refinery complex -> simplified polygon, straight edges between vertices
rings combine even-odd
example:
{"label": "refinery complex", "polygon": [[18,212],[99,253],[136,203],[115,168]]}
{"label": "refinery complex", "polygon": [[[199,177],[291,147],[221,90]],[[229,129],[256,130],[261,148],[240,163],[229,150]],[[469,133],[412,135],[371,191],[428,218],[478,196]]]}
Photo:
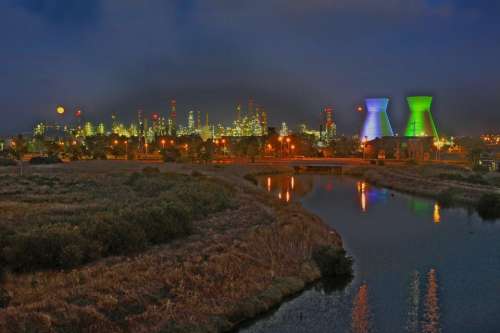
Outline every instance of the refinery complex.
{"label": "refinery complex", "polygon": [[[99,135],[115,135],[128,138],[137,137],[143,138],[145,143],[152,143],[160,137],[200,136],[205,141],[209,139],[219,139],[223,137],[263,137],[269,134],[268,115],[263,107],[256,105],[251,98],[245,111],[240,104],[236,105],[234,112],[234,120],[230,126],[226,126],[220,123],[214,124],[210,122],[208,113],[203,114],[199,111],[189,110],[179,117],[176,100],[170,101],[170,110],[167,114],[153,113],[147,116],[142,110],[138,110],[136,121],[126,124],[120,120],[117,114],[113,113],[110,122],[93,123],[85,120],[85,113],[80,109],[70,113],[62,104],[56,108],[58,120],[54,122],[40,122],[34,128],[33,135],[37,137],[61,137],[84,138]],[[370,141],[377,138],[392,137],[394,133],[387,110],[390,102],[390,98],[369,98],[365,100],[366,108],[359,107],[358,111],[366,111],[365,119],[359,135],[362,141]],[[431,112],[432,96],[414,96],[407,98],[409,110],[409,115],[406,128],[404,132],[406,137],[430,137],[438,139],[438,133]],[[309,129],[304,125],[298,125],[296,132],[313,135],[320,144],[328,144],[337,134],[336,124],[333,117],[333,107],[328,106],[323,108],[321,116],[321,122],[316,129]],[[288,136],[292,132],[286,122],[281,122],[278,132],[280,136]]]}
{"label": "refinery complex", "polygon": [[[274,127],[270,125],[268,111],[251,97],[245,105],[235,104],[231,124],[212,123],[208,113],[192,110],[179,110],[176,99],[170,100],[168,112],[159,113],[147,113],[139,109],[134,121],[126,123],[114,112],[107,121],[94,123],[86,120],[86,111],[79,108],[73,109],[60,105],[55,108],[57,120],[37,123],[34,127],[32,136],[22,136],[28,152],[34,154],[50,155],[54,150],[48,143],[55,143],[59,148],[55,154],[70,155],[77,150],[81,151],[74,159],[97,157],[88,152],[99,144],[105,148],[98,158],[117,158],[117,154],[128,159],[155,158],[160,159],[167,149],[178,149],[186,155],[191,148],[196,150],[191,156],[202,156],[207,149],[225,157],[246,156],[250,152],[256,156],[285,158],[294,157],[350,157],[427,160],[440,159],[441,151],[456,152],[461,151],[454,144],[454,138],[440,135],[431,112],[433,96],[407,96],[406,124],[399,132],[393,128],[389,111],[391,98],[383,97],[368,98],[356,110],[364,116],[359,132],[349,136],[338,135],[333,106],[322,107],[319,122],[313,129],[302,123],[292,128],[285,122],[273,121]],[[16,145],[15,138],[0,141],[0,151]],[[209,149],[204,143],[218,147]],[[248,148],[249,143],[254,144],[256,148]],[[487,144],[497,140],[488,138]]]}

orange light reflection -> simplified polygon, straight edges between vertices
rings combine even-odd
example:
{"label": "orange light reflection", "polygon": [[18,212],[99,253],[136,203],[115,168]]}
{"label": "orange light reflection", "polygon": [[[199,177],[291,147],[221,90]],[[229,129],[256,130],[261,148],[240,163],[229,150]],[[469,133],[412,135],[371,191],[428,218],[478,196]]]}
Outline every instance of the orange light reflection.
{"label": "orange light reflection", "polygon": [[435,203],[434,205],[433,220],[435,224],[439,224],[441,222],[440,207],[438,203]]}

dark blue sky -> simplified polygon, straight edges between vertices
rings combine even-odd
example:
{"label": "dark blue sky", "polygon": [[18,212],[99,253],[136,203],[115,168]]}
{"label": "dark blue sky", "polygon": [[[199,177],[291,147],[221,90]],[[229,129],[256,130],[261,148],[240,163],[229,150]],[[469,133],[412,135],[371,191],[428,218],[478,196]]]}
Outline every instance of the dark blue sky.
{"label": "dark blue sky", "polygon": [[112,111],[125,120],[131,120],[138,108],[148,113],[167,111],[170,98],[177,98],[179,116],[182,120],[189,109],[209,111],[211,120],[230,120],[235,104],[252,96],[267,109],[271,123],[275,125],[284,120],[292,124],[303,122],[316,127],[322,106],[332,104],[340,133],[353,133],[359,130],[362,119],[353,109],[366,97],[390,96],[391,100],[389,112],[396,132],[401,132],[408,113],[404,99],[407,94],[431,94],[435,97],[434,114],[439,129],[449,135],[476,134],[486,131],[500,131],[500,2],[495,0],[257,0],[250,1],[210,0],[2,0],[0,6],[0,134],[30,130],[35,121],[54,118],[55,105],[62,103],[69,107],[82,106],[88,120],[109,120]]}

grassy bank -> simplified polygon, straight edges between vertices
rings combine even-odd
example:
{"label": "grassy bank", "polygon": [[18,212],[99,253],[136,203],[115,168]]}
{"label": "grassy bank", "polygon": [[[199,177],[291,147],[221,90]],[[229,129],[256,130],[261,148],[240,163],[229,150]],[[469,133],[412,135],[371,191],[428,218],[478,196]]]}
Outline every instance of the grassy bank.
{"label": "grassy bank", "polygon": [[[56,257],[42,262],[25,260],[23,265],[16,266],[11,262],[2,286],[3,294],[10,298],[9,305],[0,310],[0,332],[216,332],[229,330],[245,320],[266,311],[324,274],[338,274],[331,267],[351,266],[343,251],[340,237],[317,217],[306,212],[299,206],[281,204],[244,179],[239,169],[189,166],[160,166],[158,174],[154,168],[143,174],[141,164],[104,162],[90,162],[29,171],[30,176],[13,181],[12,175],[4,175],[0,204],[7,209],[1,224],[24,241],[19,244],[51,244],[36,252],[56,247]],[[61,253],[79,253],[77,262],[71,260],[70,269],[61,270]],[[125,222],[127,227],[119,232],[94,229]],[[61,233],[69,239],[60,243],[45,240],[48,234],[56,241]],[[17,245],[10,238],[5,240],[7,249]],[[55,226],[64,230],[55,234],[46,231]],[[85,243],[77,252],[71,245]],[[101,246],[89,247],[88,242],[100,242]],[[119,244],[109,247],[110,240],[111,236]],[[102,215],[98,224],[88,221]],[[139,239],[139,246],[127,247],[137,243],[129,238]],[[29,251],[29,246],[23,245],[19,248]]]}

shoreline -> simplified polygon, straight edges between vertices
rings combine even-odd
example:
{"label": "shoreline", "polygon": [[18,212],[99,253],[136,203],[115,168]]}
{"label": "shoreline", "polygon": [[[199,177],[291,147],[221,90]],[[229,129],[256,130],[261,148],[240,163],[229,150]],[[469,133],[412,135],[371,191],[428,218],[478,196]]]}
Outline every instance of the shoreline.
{"label": "shoreline", "polygon": [[[286,204],[279,202],[244,178],[245,174],[267,171],[288,172],[289,168],[215,166],[154,164],[162,172],[176,172],[210,178],[233,187],[238,204],[236,208],[221,212],[195,223],[195,233],[185,238],[151,248],[135,256],[108,257],[68,271],[41,271],[29,274],[8,274],[6,288],[13,297],[9,307],[0,310],[0,331],[13,332],[52,330],[68,326],[75,327],[75,331],[112,332],[224,332],[235,331],[240,325],[272,310],[322,277],[321,268],[312,257],[316,250],[325,247],[343,251],[342,241],[339,234],[298,204]],[[47,175],[51,177],[81,177],[86,172],[110,175],[133,172],[148,167],[143,163],[83,162],[48,168],[28,168],[27,173]],[[37,285],[33,289],[34,278]]]}
{"label": "shoreline", "polygon": [[[171,172],[209,178],[232,187],[238,206],[195,222],[195,233],[185,238],[153,247],[138,255],[110,257],[67,271],[51,271],[17,275],[9,274],[6,288],[14,295],[10,306],[0,310],[0,331],[13,332],[54,329],[63,325],[78,327],[82,331],[91,329],[95,332],[234,332],[280,306],[324,277],[321,267],[313,257],[316,250],[324,246],[343,251],[342,237],[318,217],[305,209],[298,203],[282,203],[255,184],[256,176],[295,173],[289,166],[165,164],[151,164],[128,162],[103,162],[81,162],[47,168],[28,168],[27,173],[47,175],[51,177],[82,175],[88,172],[114,177],[139,171],[147,167],[158,168],[162,174]],[[455,190],[477,190],[464,192],[469,203],[482,193],[488,193],[496,188],[434,179],[417,167],[349,166],[344,175],[364,179],[370,183],[404,193],[433,198],[441,191],[451,188]],[[420,191],[431,182],[433,191]],[[38,287],[32,289],[34,276]]]}
{"label": "shoreline", "polygon": [[489,194],[496,194],[500,193],[500,186],[482,184],[446,179],[438,178],[443,175],[454,175],[469,172],[464,169],[452,168],[448,170],[446,165],[420,165],[418,166],[364,166],[350,167],[344,175],[351,176],[364,180],[373,185],[382,187],[403,193],[441,201],[448,201],[445,204],[467,208],[474,208],[482,195]]}

